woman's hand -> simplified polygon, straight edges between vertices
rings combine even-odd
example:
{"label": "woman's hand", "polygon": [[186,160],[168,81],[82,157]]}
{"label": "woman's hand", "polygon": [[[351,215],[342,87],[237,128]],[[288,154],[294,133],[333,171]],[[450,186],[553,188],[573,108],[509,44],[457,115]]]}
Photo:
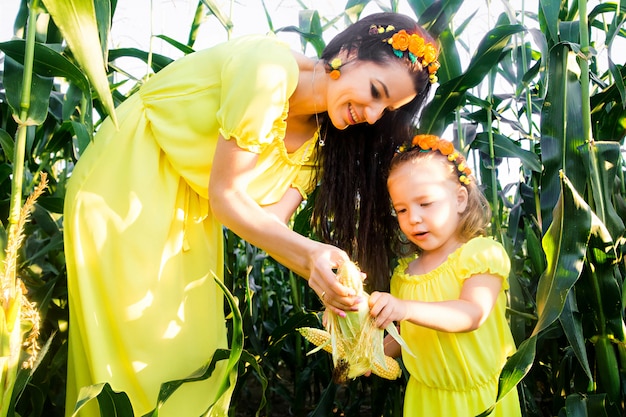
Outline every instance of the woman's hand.
{"label": "woman's hand", "polygon": [[358,310],[358,303],[361,301],[353,289],[346,287],[338,282],[335,271],[343,262],[349,261],[348,255],[343,251],[331,245],[314,242],[319,247],[310,252],[310,269],[309,286],[315,291],[327,308],[344,318],[345,316],[345,311],[354,311]]}
{"label": "woman's hand", "polygon": [[373,292],[369,298],[370,315],[375,318],[376,326],[380,328],[386,328],[390,323],[405,320],[407,313],[407,307],[406,303],[386,292]]}

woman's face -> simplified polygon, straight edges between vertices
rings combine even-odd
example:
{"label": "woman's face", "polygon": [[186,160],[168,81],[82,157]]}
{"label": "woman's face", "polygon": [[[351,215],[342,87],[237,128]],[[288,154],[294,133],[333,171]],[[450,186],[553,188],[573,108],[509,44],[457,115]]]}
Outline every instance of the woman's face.
{"label": "woman's face", "polygon": [[354,124],[363,123],[373,124],[382,116],[385,111],[392,111],[410,102],[416,95],[412,78],[407,67],[400,60],[381,63],[356,60],[347,61],[340,69],[342,75],[336,80],[329,80],[327,100],[328,100],[328,114],[335,127],[342,129]]}

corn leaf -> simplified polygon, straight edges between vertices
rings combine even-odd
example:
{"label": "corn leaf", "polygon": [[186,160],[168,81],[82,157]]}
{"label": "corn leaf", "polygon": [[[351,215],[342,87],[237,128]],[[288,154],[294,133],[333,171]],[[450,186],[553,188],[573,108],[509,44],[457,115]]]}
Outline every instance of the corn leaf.
{"label": "corn leaf", "polygon": [[563,171],[578,192],[584,189],[587,179],[588,173],[581,169],[583,162],[578,148],[584,144],[581,110],[582,96],[580,82],[576,74],[578,66],[573,58],[573,53],[568,44],[560,44],[552,48],[549,64],[549,86],[542,109],[541,120],[541,155],[544,168],[541,180],[541,191],[540,200],[544,231],[550,223],[553,211],[560,194],[559,171]]}
{"label": "corn leaf", "polygon": [[[0,145],[4,153],[5,157],[9,162],[13,162],[14,152],[14,144],[15,144],[13,139],[5,130],[0,128]],[[0,250],[3,251],[4,247],[0,247]]]}
{"label": "corn leaf", "polygon": [[[33,71],[37,74],[44,77],[62,77],[79,87],[87,97],[90,95],[90,88],[88,80],[78,67],[58,52],[47,46],[39,43],[35,43],[33,67]],[[13,59],[23,65],[24,62],[25,40],[13,40],[0,43],[0,50]]]}
{"label": "corn leaf", "polygon": [[593,199],[594,211],[598,216],[603,224],[607,227],[613,240],[616,240],[624,230],[624,223],[618,214],[612,202],[612,197],[614,193],[614,185],[618,180],[618,174],[621,170],[620,160],[621,156],[620,143],[612,141],[603,142],[595,141],[592,144],[580,146],[580,151],[586,171],[590,173],[588,178],[588,182],[592,191]]}
{"label": "corn leaf", "polygon": [[[540,173],[542,169],[541,162],[537,154],[524,149],[516,142],[503,134],[492,134],[494,155],[497,158],[518,158],[525,168]],[[487,155],[490,153],[489,134],[481,131],[471,143],[471,148],[480,150]]]}
{"label": "corn leaf", "polygon": [[512,35],[524,31],[524,27],[520,25],[504,25],[496,28],[487,33],[481,42],[466,71],[461,75],[439,86],[435,95],[431,102],[426,106],[420,119],[420,131],[424,133],[441,134],[445,130],[447,117],[463,104],[467,90],[478,85],[493,68],[497,65],[501,58],[504,50],[507,46]]}
{"label": "corn leaf", "polygon": [[[536,352],[536,344],[539,334],[553,324],[559,318],[570,290],[579,278],[585,257],[592,221],[592,212],[584,200],[578,194],[566,176],[562,174],[560,178],[562,191],[559,200],[554,209],[553,221],[542,241],[547,260],[547,267],[540,279],[537,292],[537,310],[539,318],[532,334],[520,346],[517,352],[508,359],[500,375],[496,403],[515,387],[529,371],[533,363]],[[481,413],[479,417],[486,417],[493,409],[495,405]],[[568,226],[564,226],[566,221]]]}
{"label": "corn leaf", "polygon": [[106,70],[105,57],[102,51],[95,9],[93,0],[43,0],[44,5],[63,35],[76,60],[86,73],[94,89],[102,102],[105,109],[117,127],[117,120],[113,101],[109,86]]}
{"label": "corn leaf", "polygon": [[567,417],[587,417],[591,416],[596,417],[609,417],[605,406],[606,402],[605,394],[588,394],[584,395],[576,394],[570,394],[565,401],[565,409]]}
{"label": "corn leaf", "polygon": [[108,383],[101,383],[81,388],[76,405],[73,412],[72,417],[76,416],[82,407],[90,401],[94,399],[98,400],[101,416],[114,417],[134,417],[132,407],[127,395],[122,392],[115,392]]}
{"label": "corn leaf", "polygon": [[221,10],[217,3],[213,0],[200,0],[218,20],[222,25],[228,33],[233,27],[233,23],[230,18],[227,17]]}
{"label": "corn leaf", "polygon": [[573,292],[569,292],[568,296],[562,312],[559,318],[560,323],[574,353],[590,381],[593,380],[593,377],[589,362],[585,344],[586,339],[583,332],[581,314],[576,303],[576,298]]}
{"label": "corn leaf", "polygon": [[[53,82],[53,78],[47,77],[43,77],[37,74],[33,73],[29,91],[30,91],[29,105],[25,120],[20,122],[26,125],[39,125],[45,120],[48,114],[49,95],[52,90]],[[21,113],[24,66],[6,55],[4,65],[4,83],[6,90],[6,99],[12,109],[14,117],[18,117]]]}

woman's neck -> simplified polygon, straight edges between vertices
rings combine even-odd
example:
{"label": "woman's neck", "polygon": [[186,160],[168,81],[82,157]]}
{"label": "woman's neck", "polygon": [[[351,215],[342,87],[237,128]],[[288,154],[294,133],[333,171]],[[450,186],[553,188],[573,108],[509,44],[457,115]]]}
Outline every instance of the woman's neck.
{"label": "woman's neck", "polygon": [[290,109],[290,115],[297,117],[311,117],[315,114],[327,111],[326,93],[328,77],[326,75],[322,61],[306,57],[300,54],[294,53],[300,70],[299,75],[298,84],[289,101]]}

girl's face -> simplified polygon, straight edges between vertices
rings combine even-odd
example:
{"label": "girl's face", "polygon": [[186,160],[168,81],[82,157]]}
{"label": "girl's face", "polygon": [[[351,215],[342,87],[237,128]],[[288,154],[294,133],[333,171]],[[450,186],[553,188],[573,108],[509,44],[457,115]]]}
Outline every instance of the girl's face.
{"label": "girl's face", "polygon": [[400,227],[409,240],[419,247],[425,253],[432,253],[442,251],[449,253],[450,249],[454,250],[460,242],[458,230],[461,213],[466,209],[468,197],[467,189],[457,181],[449,177],[449,167],[446,161],[440,160],[438,155],[433,158],[428,158],[409,161],[396,166],[390,174],[387,185]]}
{"label": "girl's face", "polygon": [[392,111],[410,102],[416,95],[412,78],[407,67],[399,60],[379,64],[367,61],[352,60],[342,57],[345,64],[340,68],[341,74],[337,80],[329,80],[327,100],[328,106],[328,114],[334,126],[341,130],[351,125],[362,123],[374,124],[386,111]]}

